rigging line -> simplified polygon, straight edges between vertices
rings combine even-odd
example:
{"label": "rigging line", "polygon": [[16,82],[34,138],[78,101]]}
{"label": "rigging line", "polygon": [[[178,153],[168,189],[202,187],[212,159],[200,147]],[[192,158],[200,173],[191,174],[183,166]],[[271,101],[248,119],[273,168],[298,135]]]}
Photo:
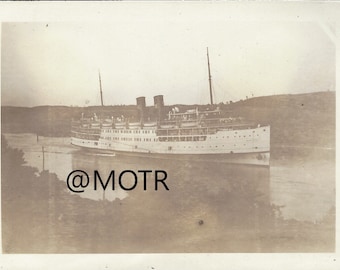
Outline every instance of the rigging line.
{"label": "rigging line", "polygon": [[99,79],[100,93],[101,102],[101,106],[104,106],[103,101],[102,85],[101,78],[100,70],[98,70],[99,75]]}

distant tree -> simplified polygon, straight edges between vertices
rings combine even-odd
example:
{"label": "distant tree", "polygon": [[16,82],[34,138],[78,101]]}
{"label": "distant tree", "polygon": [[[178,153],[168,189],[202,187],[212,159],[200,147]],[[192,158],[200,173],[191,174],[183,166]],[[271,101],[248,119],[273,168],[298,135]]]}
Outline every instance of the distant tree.
{"label": "distant tree", "polygon": [[3,134],[1,136],[1,151],[2,159],[1,157],[2,165],[2,166],[4,169],[13,164],[17,165],[18,166],[25,164],[25,159],[24,161],[23,155],[24,155],[22,151],[18,149],[14,149],[10,148]]}

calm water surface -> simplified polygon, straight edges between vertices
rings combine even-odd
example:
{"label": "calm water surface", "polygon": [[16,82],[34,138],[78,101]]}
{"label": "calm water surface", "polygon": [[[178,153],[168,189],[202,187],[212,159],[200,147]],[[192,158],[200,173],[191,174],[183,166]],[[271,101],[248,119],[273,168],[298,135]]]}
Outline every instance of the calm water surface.
{"label": "calm water surface", "polygon": [[[194,187],[194,183],[203,183],[207,193],[214,194],[225,188],[228,183],[224,181],[229,177],[235,178],[247,178],[255,184],[262,195],[260,197],[268,203],[282,206],[281,210],[283,218],[317,222],[322,219],[325,215],[335,204],[335,172],[334,163],[323,159],[299,159],[280,161],[273,160],[270,169],[241,166],[234,166],[216,163],[206,164],[198,164],[187,162],[178,162],[169,160],[159,161],[125,157],[104,155],[98,155],[81,151],[70,144],[70,138],[39,137],[39,141],[35,134],[6,134],[5,137],[11,147],[22,149],[28,166],[36,167],[40,171],[44,168],[56,174],[60,180],[66,181],[67,176],[72,170],[82,169],[88,172],[97,170],[106,178],[112,169],[116,171],[146,169],[150,170],[161,169],[168,171],[168,183],[173,191],[181,187],[181,181],[192,181]],[[108,188],[104,193],[102,189],[96,191],[89,187],[84,192],[76,195],[94,200],[123,200],[129,196],[129,192],[121,189],[112,190]],[[42,148],[44,148],[44,162],[43,159]],[[194,188],[190,192],[195,192]]]}

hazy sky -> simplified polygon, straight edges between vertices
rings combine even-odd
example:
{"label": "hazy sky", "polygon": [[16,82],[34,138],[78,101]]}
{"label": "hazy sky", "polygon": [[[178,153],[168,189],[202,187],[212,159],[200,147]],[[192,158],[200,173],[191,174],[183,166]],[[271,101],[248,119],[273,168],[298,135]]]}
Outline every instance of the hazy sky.
{"label": "hazy sky", "polygon": [[204,104],[209,103],[209,92],[206,47],[209,48],[215,102],[244,99],[246,97],[279,94],[335,90],[335,46],[332,40],[332,26],[313,22],[223,21],[213,20],[213,13],[209,18],[190,20],[162,19],[162,16],[139,21],[135,19],[112,22],[26,23],[2,23],[1,75],[2,97],[2,105],[32,106],[43,105],[100,105],[98,74],[100,68],[105,104],[135,104],[135,97],[146,96],[148,105],[152,105],[154,95],[163,94],[166,104],[182,103],[187,104],[199,103]]}

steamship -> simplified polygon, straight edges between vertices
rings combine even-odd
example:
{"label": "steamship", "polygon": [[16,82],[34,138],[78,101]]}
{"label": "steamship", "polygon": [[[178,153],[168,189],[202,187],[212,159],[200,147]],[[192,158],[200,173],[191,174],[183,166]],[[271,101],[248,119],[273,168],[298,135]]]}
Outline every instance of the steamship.
{"label": "steamship", "polygon": [[[145,97],[137,97],[137,119],[132,121],[130,117],[119,116],[101,119],[95,114],[87,118],[83,115],[79,121],[72,121],[72,130],[71,143],[76,146],[102,152],[155,158],[183,159],[269,166],[270,158],[270,126],[250,123],[239,117],[231,117],[218,107],[213,106],[205,110],[193,109],[182,112],[176,107],[164,106],[164,100],[162,95],[154,96],[154,107],[150,109],[146,107]],[[212,97],[209,58],[207,53],[208,60],[211,104],[213,102]],[[101,82],[99,74],[101,97],[102,98]]]}

